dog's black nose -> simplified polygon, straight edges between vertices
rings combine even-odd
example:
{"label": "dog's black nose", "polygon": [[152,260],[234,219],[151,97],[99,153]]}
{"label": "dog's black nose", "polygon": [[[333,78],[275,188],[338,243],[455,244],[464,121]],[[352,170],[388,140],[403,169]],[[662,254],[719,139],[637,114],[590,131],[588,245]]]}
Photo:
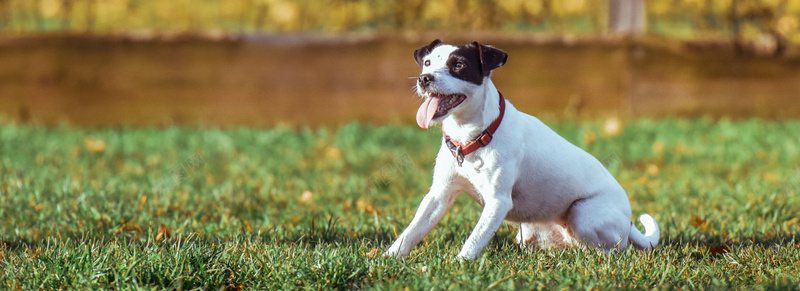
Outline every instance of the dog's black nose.
{"label": "dog's black nose", "polygon": [[419,80],[420,85],[424,88],[429,86],[432,81],[433,83],[434,79],[433,75],[429,74],[423,74],[421,75],[420,75],[418,80]]}

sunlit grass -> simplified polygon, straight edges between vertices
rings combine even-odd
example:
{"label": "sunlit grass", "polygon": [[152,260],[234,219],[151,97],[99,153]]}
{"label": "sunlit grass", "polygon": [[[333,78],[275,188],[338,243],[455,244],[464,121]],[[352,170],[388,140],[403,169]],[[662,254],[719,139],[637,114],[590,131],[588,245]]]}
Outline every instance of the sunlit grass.
{"label": "sunlit grass", "polygon": [[223,129],[187,128],[152,129],[47,127],[0,122],[0,287],[28,289],[150,287],[277,289],[282,287],[416,289],[556,288],[588,288],[673,286],[681,288],[709,286],[747,288],[748,284],[799,289],[800,246],[796,237],[800,228],[800,121],[739,121],[703,119],[675,120],[625,119],[616,127],[603,120],[549,122],[557,132],[602,160],[628,192],[635,215],[648,211],[662,227],[662,246],[650,253],[629,250],[614,256],[581,249],[526,251],[513,244],[514,225],[504,225],[479,259],[468,264],[453,259],[477,220],[480,207],[466,197],[460,197],[436,229],[404,260],[385,258],[378,256],[409,222],[429,185],[440,132],[402,125],[377,126],[358,124],[316,128],[275,127],[268,129],[237,128]]}

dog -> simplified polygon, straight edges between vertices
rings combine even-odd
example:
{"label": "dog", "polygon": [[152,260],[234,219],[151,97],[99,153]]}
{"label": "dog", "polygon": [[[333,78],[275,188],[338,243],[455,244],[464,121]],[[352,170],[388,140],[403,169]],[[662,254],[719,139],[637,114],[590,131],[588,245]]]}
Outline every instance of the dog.
{"label": "dog", "polygon": [[601,249],[607,252],[626,249],[630,243],[638,249],[651,250],[659,244],[660,230],[654,218],[647,213],[638,217],[647,230],[643,235],[631,221],[631,207],[625,191],[598,159],[563,138],[535,117],[519,111],[501,94],[490,79],[492,71],[507,63],[508,54],[498,49],[475,42],[461,46],[445,44],[438,39],[414,52],[415,61],[423,68],[416,82],[416,92],[424,99],[415,116],[420,128],[426,129],[435,124],[441,124],[443,135],[442,143],[436,157],[431,188],[424,197],[412,221],[383,256],[405,256],[441,219],[459,193],[468,193],[483,209],[477,224],[460,251],[457,258],[475,260],[505,220],[520,226],[515,240],[523,246],[558,247],[575,245]]}

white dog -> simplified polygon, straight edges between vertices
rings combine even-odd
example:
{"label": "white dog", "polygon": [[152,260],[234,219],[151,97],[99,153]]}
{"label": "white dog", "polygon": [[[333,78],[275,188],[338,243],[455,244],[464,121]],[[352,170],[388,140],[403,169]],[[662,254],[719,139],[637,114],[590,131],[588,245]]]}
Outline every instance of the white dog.
{"label": "white dog", "polygon": [[506,63],[507,53],[475,42],[462,46],[447,45],[437,40],[415,51],[415,60],[423,68],[416,85],[417,93],[425,98],[416,115],[419,127],[427,128],[433,123],[442,123],[443,141],[436,158],[432,185],[411,222],[384,255],[405,256],[440,220],[460,192],[466,192],[484,208],[477,224],[457,256],[469,260],[476,258],[506,219],[520,225],[516,239],[521,244],[535,244],[542,247],[581,244],[590,247],[599,247],[607,251],[625,249],[630,242],[638,249],[650,250],[658,244],[660,233],[657,223],[650,215],[644,214],[639,218],[646,228],[646,234],[642,234],[631,222],[631,208],[626,192],[601,163],[593,156],[564,139],[536,118],[516,110],[498,91],[490,79],[491,71]]}

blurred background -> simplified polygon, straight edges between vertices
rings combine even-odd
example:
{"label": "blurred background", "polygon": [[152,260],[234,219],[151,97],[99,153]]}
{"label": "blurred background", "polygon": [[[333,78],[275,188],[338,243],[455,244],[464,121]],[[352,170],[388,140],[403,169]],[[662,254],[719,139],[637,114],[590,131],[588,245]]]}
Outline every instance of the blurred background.
{"label": "blurred background", "polygon": [[494,73],[493,81],[519,109],[533,114],[559,117],[628,116],[714,116],[781,118],[800,118],[800,1],[783,0],[305,0],[0,0],[0,117],[27,122],[96,126],[231,125],[269,126],[277,123],[306,124],[336,124],[356,120],[378,123],[398,122],[411,124],[419,100],[411,89],[418,71],[411,52],[437,38],[460,45],[475,40],[501,48],[510,54],[508,64]]}

